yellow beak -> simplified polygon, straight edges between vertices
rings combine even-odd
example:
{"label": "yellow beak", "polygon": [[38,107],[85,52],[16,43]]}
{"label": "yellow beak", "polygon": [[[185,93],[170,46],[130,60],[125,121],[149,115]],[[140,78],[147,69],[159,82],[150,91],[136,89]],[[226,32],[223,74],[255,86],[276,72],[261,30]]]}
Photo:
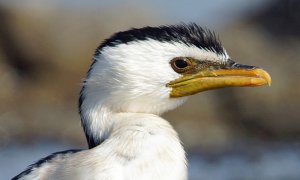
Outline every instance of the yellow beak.
{"label": "yellow beak", "polygon": [[221,88],[228,87],[236,87],[255,86],[259,86],[267,84],[271,86],[271,78],[269,74],[264,70],[256,67],[254,68],[231,68],[211,70],[209,69],[200,71],[195,74],[186,74],[179,78],[167,84],[167,88],[168,87],[172,88],[170,95],[170,97],[181,97],[196,94],[196,93],[208,90]]}

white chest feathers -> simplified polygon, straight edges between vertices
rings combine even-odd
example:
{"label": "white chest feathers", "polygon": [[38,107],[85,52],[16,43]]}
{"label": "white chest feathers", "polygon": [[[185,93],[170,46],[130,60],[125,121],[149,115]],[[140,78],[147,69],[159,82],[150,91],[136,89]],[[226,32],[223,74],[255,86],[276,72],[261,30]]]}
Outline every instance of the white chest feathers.
{"label": "white chest feathers", "polygon": [[146,114],[127,113],[117,115],[114,120],[114,124],[108,138],[101,144],[93,149],[85,150],[75,153],[56,157],[35,170],[29,175],[27,179],[45,179],[68,180],[77,180],[75,179],[86,180],[183,180],[187,179],[187,171],[185,153],[176,133],[168,122],[158,116]]}

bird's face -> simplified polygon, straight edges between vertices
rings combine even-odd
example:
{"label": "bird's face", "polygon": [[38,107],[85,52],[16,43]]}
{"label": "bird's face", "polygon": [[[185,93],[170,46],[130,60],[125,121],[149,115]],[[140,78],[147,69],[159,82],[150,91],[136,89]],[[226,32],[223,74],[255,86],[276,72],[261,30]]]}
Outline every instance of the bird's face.
{"label": "bird's face", "polygon": [[159,114],[176,107],[184,102],[188,96],[207,90],[235,86],[257,86],[271,83],[271,79],[267,72],[257,67],[237,64],[228,56],[225,50],[219,41],[213,33],[200,27],[195,24],[182,24],[174,26],[147,27],[139,29],[133,29],[126,31],[117,33],[102,43],[96,51],[95,57],[87,78],[81,92],[80,105],[81,110],[87,109],[98,104],[105,104],[115,111],[122,112],[139,112]]}
{"label": "bird's face", "polygon": [[149,112],[158,114],[170,109],[174,108],[183,102],[188,96],[202,91],[232,86],[256,86],[266,84],[270,84],[271,78],[264,70],[252,66],[240,65],[231,60],[226,52],[219,54],[211,50],[201,48],[181,42],[162,42],[151,39],[136,41],[111,47],[104,47],[99,55],[91,73],[93,74],[87,82],[97,82],[98,86],[98,95],[109,97],[110,101],[119,111],[136,112]]}

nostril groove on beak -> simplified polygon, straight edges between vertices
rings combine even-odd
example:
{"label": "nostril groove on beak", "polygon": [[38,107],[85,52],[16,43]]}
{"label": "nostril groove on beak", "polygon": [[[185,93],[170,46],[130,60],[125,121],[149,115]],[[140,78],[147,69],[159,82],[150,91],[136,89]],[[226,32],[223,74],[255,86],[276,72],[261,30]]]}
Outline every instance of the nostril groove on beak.
{"label": "nostril groove on beak", "polygon": [[258,67],[254,66],[251,66],[247,65],[239,64],[234,61],[230,59],[228,59],[227,62],[227,67],[231,68],[244,69],[255,69]]}
{"label": "nostril groove on beak", "polygon": [[234,68],[247,69],[256,69],[257,67],[256,66],[252,66],[240,64],[235,63],[233,66]]}
{"label": "nostril groove on beak", "polygon": [[231,67],[235,65],[236,63],[236,62],[230,59],[228,59],[227,62],[227,66]]}

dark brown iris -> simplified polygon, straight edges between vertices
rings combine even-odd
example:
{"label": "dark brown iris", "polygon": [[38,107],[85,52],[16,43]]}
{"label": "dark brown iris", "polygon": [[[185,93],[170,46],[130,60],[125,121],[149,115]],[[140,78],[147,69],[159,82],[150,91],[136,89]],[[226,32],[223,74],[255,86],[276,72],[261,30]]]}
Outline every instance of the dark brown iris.
{"label": "dark brown iris", "polygon": [[177,57],[173,59],[170,62],[171,66],[175,72],[179,73],[180,74],[192,73],[193,72],[195,68],[195,64],[191,59],[184,57]]}

